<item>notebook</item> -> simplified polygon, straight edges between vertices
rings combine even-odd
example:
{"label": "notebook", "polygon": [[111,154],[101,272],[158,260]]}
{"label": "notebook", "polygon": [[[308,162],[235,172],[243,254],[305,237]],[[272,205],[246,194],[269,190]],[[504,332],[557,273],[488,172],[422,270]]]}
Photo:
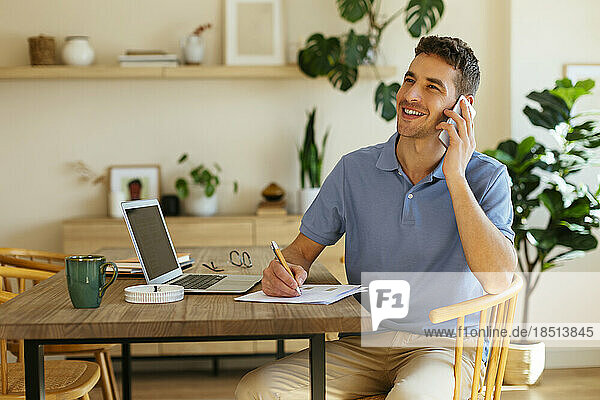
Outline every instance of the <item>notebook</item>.
{"label": "notebook", "polygon": [[238,301],[254,302],[277,303],[304,304],[321,304],[326,305],[331,304],[351,295],[361,292],[363,288],[359,285],[334,285],[312,284],[306,284],[301,286],[302,295],[294,297],[274,297],[266,295],[263,291],[258,291],[235,298]]}

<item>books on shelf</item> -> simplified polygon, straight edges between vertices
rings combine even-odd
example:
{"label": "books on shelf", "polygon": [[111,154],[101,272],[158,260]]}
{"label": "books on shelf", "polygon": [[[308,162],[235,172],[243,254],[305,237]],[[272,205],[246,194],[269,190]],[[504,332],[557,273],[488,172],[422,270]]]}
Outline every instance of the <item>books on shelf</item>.
{"label": "books on shelf", "polygon": [[178,59],[176,54],[157,54],[157,51],[152,51],[144,52],[140,50],[135,52],[134,54],[130,54],[120,55],[118,58],[120,65],[124,67],[174,67],[178,66]]}
{"label": "books on shelf", "polygon": [[138,62],[159,61],[163,62],[166,61],[177,61],[177,54],[137,54],[135,55],[120,55],[118,58],[119,62]]}
{"label": "books on shelf", "polygon": [[138,61],[130,62],[124,61],[126,62],[120,62],[120,67],[177,67],[179,62],[175,61]]}
{"label": "books on shelf", "polygon": [[149,55],[153,54],[158,55],[162,55],[167,54],[166,51],[162,50],[152,49],[127,49],[125,52],[126,55]]}

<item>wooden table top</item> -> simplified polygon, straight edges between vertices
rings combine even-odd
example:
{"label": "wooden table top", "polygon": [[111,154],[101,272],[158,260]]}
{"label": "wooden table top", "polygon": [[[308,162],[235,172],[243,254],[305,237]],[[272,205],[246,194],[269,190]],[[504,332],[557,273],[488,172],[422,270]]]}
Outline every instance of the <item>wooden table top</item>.
{"label": "wooden table top", "polygon": [[[44,281],[8,302],[0,306],[0,337],[12,339],[117,338],[144,338],[252,335],[285,335],[333,332],[359,332],[361,328],[361,306],[352,296],[330,305],[254,303],[233,301],[238,295],[210,294],[199,294],[186,295],[183,301],[166,304],[132,304],[124,301],[124,287],[145,283],[143,279],[119,278],[107,291],[98,309],[76,309],[71,305],[63,270],[51,278]],[[238,247],[238,251],[246,250],[250,253],[254,266],[248,269],[228,265],[230,248],[181,248],[177,252],[190,252],[196,260],[194,267],[189,268],[185,272],[213,273],[200,265],[204,262],[214,261],[215,265],[225,267],[224,273],[239,274],[260,274],[274,256],[268,247]],[[322,264],[315,263],[310,270],[308,283],[338,283]],[[96,253],[104,255],[110,260],[126,258],[134,255],[132,249],[104,249]],[[260,290],[260,283],[251,290]]]}

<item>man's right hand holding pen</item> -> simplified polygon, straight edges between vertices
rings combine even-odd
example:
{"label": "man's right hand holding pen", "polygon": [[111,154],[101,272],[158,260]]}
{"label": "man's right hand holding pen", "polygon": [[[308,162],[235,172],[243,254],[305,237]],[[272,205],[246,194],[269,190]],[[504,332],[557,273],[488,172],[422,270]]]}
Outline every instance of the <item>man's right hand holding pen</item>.
{"label": "man's right hand holding pen", "polygon": [[293,276],[286,269],[282,263],[276,257],[263,272],[262,285],[262,289],[265,294],[269,296],[282,297],[294,297],[300,295],[299,287],[303,284],[307,277],[307,272],[302,266],[286,262]]}

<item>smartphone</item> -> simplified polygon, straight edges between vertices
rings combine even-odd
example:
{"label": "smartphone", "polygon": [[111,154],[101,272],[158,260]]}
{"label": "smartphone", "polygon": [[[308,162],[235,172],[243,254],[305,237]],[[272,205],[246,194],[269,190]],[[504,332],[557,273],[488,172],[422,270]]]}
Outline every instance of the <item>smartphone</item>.
{"label": "smartphone", "polygon": [[[462,113],[460,105],[461,100],[465,100],[468,108],[470,112],[472,118],[475,118],[476,112],[472,105],[467,101],[465,96],[461,95],[457,101],[457,102],[453,108],[453,111],[457,113],[462,117]],[[444,147],[448,148],[449,144],[449,136],[448,132],[444,128],[439,135],[439,139],[444,146]],[[457,127],[456,122],[452,118],[448,118],[447,122]]]}

